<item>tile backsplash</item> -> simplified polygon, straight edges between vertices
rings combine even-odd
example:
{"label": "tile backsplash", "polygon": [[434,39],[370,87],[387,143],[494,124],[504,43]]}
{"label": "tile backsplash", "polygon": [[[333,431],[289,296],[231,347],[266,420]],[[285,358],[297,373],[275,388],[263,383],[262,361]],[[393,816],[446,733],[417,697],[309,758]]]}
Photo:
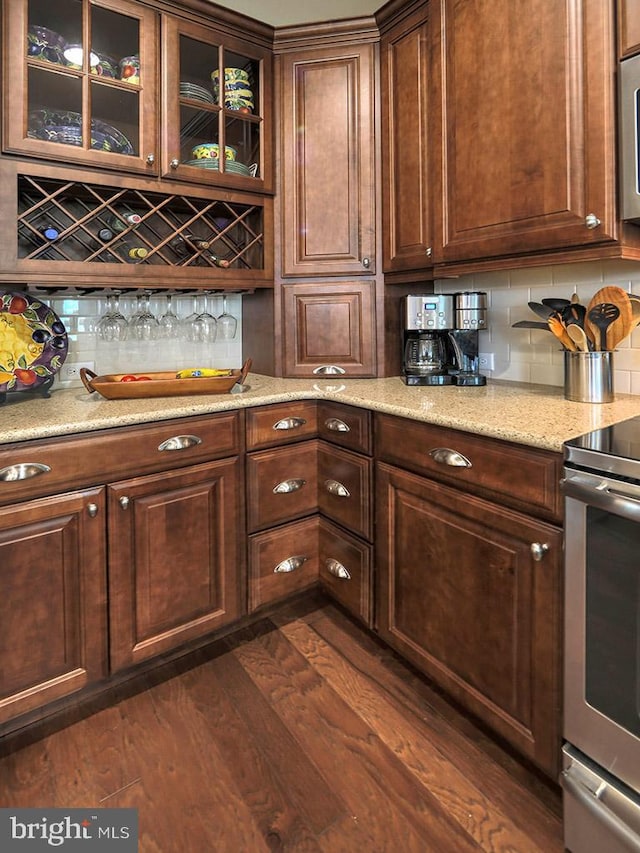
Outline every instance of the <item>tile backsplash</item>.
{"label": "tile backsplash", "polygon": [[[548,297],[570,298],[575,291],[583,304],[587,304],[596,291],[605,285],[615,285],[640,296],[640,263],[621,261],[603,261],[503,271],[462,276],[455,280],[439,280],[435,282],[435,290],[442,293],[470,290],[486,291],[488,296],[488,331],[480,333],[480,352],[495,353],[495,370],[486,372],[487,376],[502,380],[562,386],[564,381],[564,356],[558,343],[551,333],[543,330],[514,329],[511,324],[520,320],[538,320],[526,303]],[[640,328],[620,345],[614,356],[614,391],[640,395]]]}
{"label": "tile backsplash", "polygon": [[[226,295],[226,311],[237,319],[237,327],[234,339],[222,340],[218,334],[214,343],[206,344],[186,340],[184,334],[174,337],[151,340],[133,340],[130,334],[122,341],[104,341],[98,333],[98,323],[107,310],[107,293],[98,294],[69,296],[58,295],[42,297],[62,319],[68,332],[69,349],[65,364],[56,378],[56,386],[66,388],[81,385],[79,377],[68,378],[64,369],[73,364],[93,365],[94,372],[100,375],[110,373],[173,370],[185,367],[207,366],[238,368],[242,363],[242,296],[238,294]],[[206,297],[206,307],[204,295],[171,295],[171,309],[182,321],[196,311],[201,312],[205,309],[217,318],[223,311],[223,295],[216,294]],[[119,309],[129,321],[139,306],[136,294],[130,293],[119,296]],[[167,310],[167,296],[154,294],[149,300],[149,310],[159,320]]]}

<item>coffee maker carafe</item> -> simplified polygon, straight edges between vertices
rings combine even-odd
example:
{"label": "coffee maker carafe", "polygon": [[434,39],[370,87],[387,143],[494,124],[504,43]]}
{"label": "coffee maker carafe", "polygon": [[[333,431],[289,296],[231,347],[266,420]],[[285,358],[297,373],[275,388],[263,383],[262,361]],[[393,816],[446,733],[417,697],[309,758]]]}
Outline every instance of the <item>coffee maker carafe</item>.
{"label": "coffee maker carafe", "polygon": [[486,384],[486,378],[479,371],[479,331],[486,329],[486,292],[463,292],[454,294],[435,294],[405,297],[403,338],[404,346],[403,375],[407,385],[447,385],[476,386]]}

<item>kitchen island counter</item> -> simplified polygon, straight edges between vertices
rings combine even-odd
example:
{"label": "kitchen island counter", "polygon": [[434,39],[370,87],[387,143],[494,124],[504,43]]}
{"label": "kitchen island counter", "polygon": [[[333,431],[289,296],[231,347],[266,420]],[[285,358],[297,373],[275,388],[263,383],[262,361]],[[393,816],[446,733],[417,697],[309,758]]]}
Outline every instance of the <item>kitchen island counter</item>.
{"label": "kitchen island counter", "polygon": [[117,400],[106,400],[97,393],[90,394],[83,388],[54,390],[48,399],[40,397],[22,398],[19,393],[8,394],[6,402],[0,406],[0,444],[80,433],[302,399],[326,399],[552,451],[560,451],[565,440],[640,414],[640,396],[620,394],[610,404],[584,404],[566,401],[559,387],[489,380],[486,386],[476,388],[440,387],[407,387],[401,377],[377,379],[281,379],[250,373],[244,392],[218,395]]}

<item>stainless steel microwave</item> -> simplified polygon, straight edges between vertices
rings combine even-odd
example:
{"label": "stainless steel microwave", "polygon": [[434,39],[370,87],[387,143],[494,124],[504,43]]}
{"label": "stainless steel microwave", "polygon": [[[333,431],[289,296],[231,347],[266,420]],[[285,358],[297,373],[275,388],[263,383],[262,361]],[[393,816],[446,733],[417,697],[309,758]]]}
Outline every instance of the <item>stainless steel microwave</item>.
{"label": "stainless steel microwave", "polygon": [[619,69],[619,111],[620,181],[621,219],[640,223],[640,55],[622,60]]}

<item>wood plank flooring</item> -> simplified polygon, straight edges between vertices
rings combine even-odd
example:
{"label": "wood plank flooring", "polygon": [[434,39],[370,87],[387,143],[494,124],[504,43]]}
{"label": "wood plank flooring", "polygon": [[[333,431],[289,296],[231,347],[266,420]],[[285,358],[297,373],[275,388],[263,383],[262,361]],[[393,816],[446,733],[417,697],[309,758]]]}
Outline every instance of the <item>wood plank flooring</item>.
{"label": "wood plank flooring", "polygon": [[0,806],[134,807],[139,809],[140,853],[247,853],[290,851],[309,853],[457,853],[484,851],[508,853],[552,853],[563,850],[560,799],[558,790],[503,749],[395,655],[330,604],[298,603],[202,650],[193,668],[176,665],[173,677],[136,694],[0,759]]}

